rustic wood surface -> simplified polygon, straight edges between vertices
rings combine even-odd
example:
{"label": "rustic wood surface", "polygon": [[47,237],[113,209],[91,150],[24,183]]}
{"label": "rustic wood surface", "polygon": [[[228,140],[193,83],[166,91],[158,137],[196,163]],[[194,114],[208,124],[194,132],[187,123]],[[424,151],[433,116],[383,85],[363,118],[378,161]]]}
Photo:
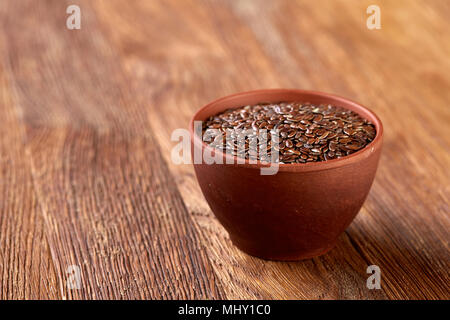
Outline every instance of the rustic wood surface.
{"label": "rustic wood surface", "polygon": [[[0,5],[0,299],[151,299],[168,298],[218,299],[225,298],[280,299],[450,299],[449,277],[450,113],[450,3],[446,1],[346,1],[179,0],[143,1],[45,1],[7,0]],[[367,105],[379,115],[385,125],[385,144],[377,176],[363,209],[339,241],[337,247],[324,256],[300,262],[269,262],[248,256],[234,247],[206,204],[198,186],[191,165],[174,165],[169,154],[175,143],[169,139],[173,130],[186,127],[194,111],[214,98],[240,91],[278,87],[310,89],[336,93]],[[81,6],[81,30],[66,29],[66,7],[72,3]],[[366,8],[372,3],[381,6],[381,30],[368,30]],[[368,264],[381,267],[381,290],[369,290],[366,286]],[[81,290],[67,288],[68,266],[81,267]]]}

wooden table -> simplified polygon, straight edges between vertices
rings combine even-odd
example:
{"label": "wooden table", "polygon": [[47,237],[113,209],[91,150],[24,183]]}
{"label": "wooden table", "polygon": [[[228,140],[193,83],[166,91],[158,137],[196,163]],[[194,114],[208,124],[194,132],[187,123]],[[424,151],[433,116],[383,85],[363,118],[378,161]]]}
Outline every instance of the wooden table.
{"label": "wooden table", "polygon": [[[206,299],[233,298],[266,299],[450,299],[449,276],[450,54],[450,6],[448,1],[346,1],[176,0],[146,1],[2,1],[0,3],[0,297],[14,299],[138,299],[183,298]],[[186,127],[193,112],[212,99],[235,92],[274,87],[313,89],[343,95],[367,105],[381,117],[385,127],[384,150],[374,185],[359,215],[340,239],[336,248],[321,258],[289,263],[263,261],[242,253],[231,244],[226,233],[210,211],[198,187],[191,165],[174,165],[170,155],[175,143],[170,140],[173,129]],[[72,3],[81,7],[81,30],[66,29],[66,7]],[[368,30],[366,8],[373,3],[381,7],[381,29]],[[366,266],[377,265],[381,268],[381,290],[368,290]],[[68,289],[69,267],[81,269],[81,289]]]}

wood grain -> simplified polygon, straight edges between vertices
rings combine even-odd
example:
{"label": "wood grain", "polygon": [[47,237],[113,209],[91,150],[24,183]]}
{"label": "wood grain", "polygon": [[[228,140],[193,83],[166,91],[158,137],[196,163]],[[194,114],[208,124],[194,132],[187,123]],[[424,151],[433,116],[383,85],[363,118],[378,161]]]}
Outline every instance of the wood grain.
{"label": "wood grain", "polygon": [[0,178],[0,299],[55,299],[59,297],[56,287],[56,276],[51,259],[48,244],[44,232],[44,221],[39,213],[39,206],[33,186],[29,158],[23,145],[23,132],[17,117],[17,109],[3,68],[0,72],[0,117],[2,121],[0,128],[0,161],[1,165]]}
{"label": "wood grain", "polygon": [[[99,34],[91,31],[96,29],[94,19],[84,14],[85,32],[71,34],[66,29],[53,27],[63,22],[65,17],[57,15],[67,4],[55,1],[52,7],[36,6],[28,19],[42,19],[41,28],[53,31],[51,39],[59,44],[58,50],[42,52],[34,49],[41,46],[48,48],[48,34],[39,32],[32,34],[12,27],[7,34],[11,52],[22,52],[20,56],[12,55],[8,57],[15,84],[26,130],[27,147],[31,155],[33,176],[47,227],[48,241],[53,253],[53,260],[58,276],[62,297],[67,298],[119,299],[154,298],[220,298],[221,294],[189,216],[162,158],[157,144],[151,134],[151,129],[139,115],[144,106],[136,107],[127,89],[127,81],[120,69],[114,66],[116,59]],[[81,290],[68,290],[66,284],[66,269],[72,265],[81,267],[82,283]],[[25,10],[20,3],[9,7],[11,17]],[[89,71],[82,76],[73,78],[82,65]],[[30,64],[38,69],[32,78],[28,77]],[[106,74],[113,74],[115,78],[103,83],[102,78]]]}
{"label": "wood grain", "polygon": [[[450,227],[449,215],[450,81],[449,3],[445,1],[380,1],[382,30],[367,30],[365,10],[372,1],[234,1],[202,0],[134,1],[127,6],[121,1],[89,1],[18,1],[0,5],[0,62],[4,69],[1,85],[4,118],[10,119],[2,130],[1,155],[14,164],[11,173],[1,174],[0,201],[9,203],[0,219],[1,296],[7,298],[75,298],[111,299],[174,298],[327,299],[450,299],[448,231]],[[190,165],[174,165],[169,155],[174,144],[170,139],[173,129],[185,128],[194,111],[212,99],[238,91],[273,87],[290,87],[333,92],[366,104],[380,116],[385,128],[385,145],[376,181],[360,213],[330,254],[310,260],[286,263],[263,261],[247,255],[234,248],[204,200]],[[67,4],[79,4],[82,11],[82,29],[71,31],[65,28]],[[374,264],[382,269],[382,290],[371,290],[366,288],[366,266]],[[67,266],[78,265],[82,271],[83,290],[67,290]],[[17,262],[6,266],[5,261],[20,261],[29,256],[26,270]],[[20,279],[33,279],[16,288],[13,273]],[[42,242],[42,250],[32,252],[32,242]],[[26,228],[22,234],[12,221],[20,221]],[[23,208],[16,210],[17,199],[24,199]]]}

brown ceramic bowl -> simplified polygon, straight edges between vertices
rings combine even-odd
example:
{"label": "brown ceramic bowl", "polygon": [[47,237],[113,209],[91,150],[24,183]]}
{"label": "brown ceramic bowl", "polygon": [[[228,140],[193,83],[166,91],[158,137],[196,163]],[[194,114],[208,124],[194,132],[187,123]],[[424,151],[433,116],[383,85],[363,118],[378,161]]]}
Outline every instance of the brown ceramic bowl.
{"label": "brown ceramic bowl", "polygon": [[[228,232],[232,241],[238,248],[251,255],[266,259],[279,260],[297,260],[309,258],[323,254],[333,248],[339,236],[349,225],[355,217],[365,200],[374,179],[381,151],[383,131],[382,123],[374,113],[357,103],[331,94],[309,91],[285,89],[271,89],[254,91],[235,94],[213,101],[196,112],[190,124],[192,151],[209,148],[211,152],[219,152],[224,159],[228,158],[234,160],[234,164],[194,164],[196,175],[202,191],[210,207],[218,219]],[[280,164],[278,173],[274,175],[260,175],[260,169],[265,163],[250,164],[247,160],[244,164],[237,164],[234,156],[224,154],[202,142],[201,137],[194,135],[194,121],[204,121],[210,116],[230,108],[263,102],[279,102],[282,101],[294,101],[330,104],[343,107],[354,111],[374,124],[377,132],[375,139],[363,149],[342,158],[327,161],[302,164]]]}

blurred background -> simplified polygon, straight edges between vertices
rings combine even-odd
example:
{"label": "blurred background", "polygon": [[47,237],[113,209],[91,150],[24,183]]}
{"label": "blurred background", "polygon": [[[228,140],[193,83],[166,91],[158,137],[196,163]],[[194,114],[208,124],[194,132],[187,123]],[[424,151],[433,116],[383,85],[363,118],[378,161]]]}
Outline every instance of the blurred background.
{"label": "blurred background", "polygon": [[[0,298],[75,298],[139,298],[392,299],[449,299],[448,250],[449,211],[450,31],[450,1],[346,0],[339,1],[247,0],[50,1],[3,0],[0,5]],[[292,263],[267,262],[247,256],[234,247],[204,201],[190,165],[175,166],[170,158],[172,130],[186,128],[194,111],[213,99],[236,92],[263,88],[297,88],[330,92],[355,100],[377,112],[385,127],[384,150],[374,185],[364,206],[335,249],[323,257]],[[366,290],[366,266],[376,264],[382,269],[382,290]],[[82,287],[74,290],[67,287],[68,266],[77,266]],[[68,29],[75,11],[66,11],[71,4],[80,9],[80,29]],[[379,28],[371,29],[373,12],[366,12],[370,5],[379,6]]]}

